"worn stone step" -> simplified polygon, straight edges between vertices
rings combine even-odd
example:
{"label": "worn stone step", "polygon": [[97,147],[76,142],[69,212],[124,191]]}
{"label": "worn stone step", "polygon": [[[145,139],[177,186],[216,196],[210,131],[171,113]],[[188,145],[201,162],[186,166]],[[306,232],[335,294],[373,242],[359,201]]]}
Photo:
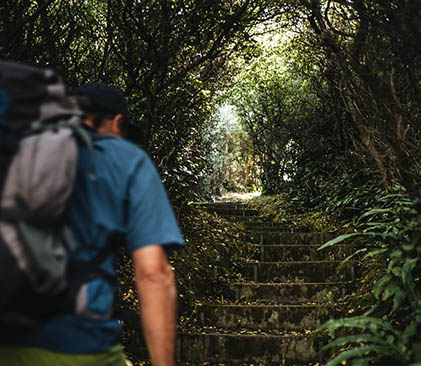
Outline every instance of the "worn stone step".
{"label": "worn stone step", "polygon": [[245,217],[256,216],[258,211],[251,209],[244,208],[242,209],[219,208],[215,208],[209,209],[205,208],[205,210],[211,213],[214,213],[220,216],[227,217],[235,216],[240,217]]}
{"label": "worn stone step", "polygon": [[233,221],[242,223],[247,226],[247,223],[255,223],[260,224],[258,223],[267,224],[271,225],[271,221],[264,217],[258,216],[241,216],[225,215],[224,218],[230,221]]}
{"label": "worn stone step", "polygon": [[[335,238],[341,234],[330,232],[293,232],[289,231],[285,226],[277,225],[267,225],[263,222],[257,223],[253,223],[253,225],[249,225],[246,221],[245,223],[240,223],[245,226],[246,231],[251,238],[257,243],[261,243],[261,239],[263,234],[264,242],[267,242],[266,237],[269,237],[269,241],[276,240],[280,240],[282,241],[277,243],[303,243],[310,239],[316,238],[316,243],[323,243]],[[343,242],[349,243],[350,239]],[[291,236],[293,242],[289,241]],[[278,236],[282,239],[277,239]]]}
{"label": "worn stone step", "polygon": [[245,223],[246,227],[252,229],[256,229],[256,230],[261,228],[265,229],[274,228],[278,228],[283,229],[288,231],[291,227],[287,225],[284,223],[275,222],[266,217],[265,219],[261,217],[260,220],[250,220],[246,222]]}
{"label": "worn stone step", "polygon": [[[256,353],[253,349],[253,339],[256,338],[256,346],[260,346],[267,347],[274,339],[279,346],[279,352],[288,352],[288,359],[301,349],[304,349],[311,331],[303,332],[273,332],[260,333],[242,329],[235,333],[218,330],[214,327],[201,330],[189,331],[178,329],[176,343],[176,353],[177,365],[182,364],[191,365],[198,362],[202,366],[206,363],[218,365],[223,362],[226,366],[239,366],[252,365],[257,366],[256,360],[260,360],[259,363],[261,366],[266,365],[271,366],[280,364],[276,362],[277,358],[272,359],[270,348],[262,354],[261,350]],[[124,344],[127,355],[135,365],[150,365],[149,357],[143,336],[132,336],[125,340]],[[249,350],[245,357],[241,357],[241,353],[237,350],[245,348]],[[288,365],[300,366],[293,359]],[[311,355],[315,354],[313,349],[310,349]],[[216,344],[215,347],[210,346],[210,343]],[[136,328],[138,333],[141,334],[141,330]],[[298,361],[302,361],[303,357],[300,357]]]}
{"label": "worn stone step", "polygon": [[301,282],[279,283],[256,283],[233,283],[231,286],[234,299],[242,303],[258,303],[275,304],[273,303],[288,304],[306,303],[325,304],[340,299],[346,295],[356,285],[352,282]]}
{"label": "worn stone step", "polygon": [[[231,362],[225,363],[226,362],[219,363],[221,362],[212,362],[206,361],[204,362],[197,363],[191,362],[179,362],[178,361],[177,366],[266,366],[270,365],[273,366],[273,364],[267,363],[255,363],[243,362],[235,364]],[[304,365],[303,363],[298,364],[294,362],[295,363],[290,363],[285,366],[319,366],[323,365],[319,362],[314,363],[312,362],[307,363],[307,361]],[[136,363],[135,366],[149,366],[152,364],[149,362],[145,362],[141,363]],[[276,366],[284,366],[279,364]]]}
{"label": "worn stone step", "polygon": [[254,262],[250,261],[244,263],[242,273],[246,279],[256,282],[296,282],[300,280],[304,282],[325,282],[333,279],[341,281],[352,280],[355,276],[355,268],[358,263],[351,261],[344,264],[342,261],[295,261],[273,262]]}
{"label": "worn stone step", "polygon": [[269,222],[261,221],[253,222],[249,220],[249,221],[242,222],[248,232],[252,233],[257,232],[270,232],[268,233],[275,232],[284,232],[288,231],[288,227],[284,225],[277,224]]}
{"label": "worn stone step", "polygon": [[337,260],[344,259],[354,252],[352,246],[344,244],[345,245],[336,245],[322,250],[318,250],[322,244],[293,244],[273,245],[265,244],[267,245],[256,244],[254,245],[249,245],[249,256],[250,258],[262,261],[277,261],[298,260],[302,261],[321,260]]}
{"label": "worn stone step", "polygon": [[316,329],[324,322],[339,315],[334,306],[324,305],[304,305],[300,304],[290,305],[267,305],[259,304],[255,305],[233,304],[207,304],[200,306],[198,313],[202,325],[206,326],[210,325],[231,330],[242,329],[261,330],[265,331],[270,330],[295,330]]}
{"label": "worn stone step", "polygon": [[[256,363],[242,362],[237,364],[230,362],[212,362],[206,361],[198,363],[190,362],[181,362],[183,363],[178,362],[176,366],[270,366],[274,365],[270,363]],[[290,363],[285,366],[322,366],[321,362],[306,362],[305,364],[301,363],[299,364],[295,363]],[[151,366],[151,362],[144,362],[142,363],[136,363],[135,366]],[[284,365],[274,364],[277,366],[282,366]]]}
{"label": "worn stone step", "polygon": [[[229,365],[246,364],[279,365],[293,365],[299,362],[304,363],[316,360],[316,355],[315,348],[308,346],[309,333],[299,333],[282,335],[262,334],[218,333],[192,332],[190,333],[179,333],[177,341],[177,352],[176,357],[178,362],[197,362],[226,363]],[[315,345],[317,350],[317,343],[322,341],[319,340]]]}
{"label": "worn stone step", "polygon": [[220,202],[222,203],[199,203],[194,205],[195,207],[208,210],[231,209],[238,210],[248,209],[250,207],[246,204],[242,203],[224,202]]}
{"label": "worn stone step", "polygon": [[251,242],[257,244],[306,244],[310,243],[315,244],[322,244],[338,236],[338,234],[334,233],[306,232],[296,232],[274,231],[275,232],[261,231],[260,229],[257,231],[249,231],[248,236]]}

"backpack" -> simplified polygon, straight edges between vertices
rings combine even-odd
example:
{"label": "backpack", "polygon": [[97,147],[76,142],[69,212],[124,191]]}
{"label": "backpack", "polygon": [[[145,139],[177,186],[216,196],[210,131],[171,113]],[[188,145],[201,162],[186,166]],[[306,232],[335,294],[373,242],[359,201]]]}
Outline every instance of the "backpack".
{"label": "backpack", "polygon": [[[54,71],[0,60],[0,323],[32,328],[53,314],[73,306],[64,306],[64,299],[69,297],[69,272],[68,254],[76,249],[75,241],[64,219],[66,204],[71,193],[76,172],[79,145],[91,143],[91,138],[82,125],[82,113],[74,100],[66,95],[64,84]],[[88,277],[96,276],[98,271],[88,269],[92,263],[96,269],[108,254],[104,251],[92,262],[73,267],[84,271],[85,275],[78,274],[71,287],[75,287],[71,297],[77,292],[77,287]]]}

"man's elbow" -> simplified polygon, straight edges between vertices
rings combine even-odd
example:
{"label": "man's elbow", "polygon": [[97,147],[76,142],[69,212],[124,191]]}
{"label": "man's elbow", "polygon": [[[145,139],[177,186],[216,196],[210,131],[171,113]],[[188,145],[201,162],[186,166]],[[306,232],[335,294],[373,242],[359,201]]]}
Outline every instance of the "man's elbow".
{"label": "man's elbow", "polygon": [[169,304],[172,303],[176,303],[177,299],[177,294],[174,276],[172,269],[168,266],[168,270],[162,271],[144,271],[136,278],[138,291],[141,301],[145,304],[149,303],[149,301],[163,301]]}
{"label": "man's elbow", "polygon": [[135,265],[135,274],[137,285],[140,290],[146,287],[151,290],[165,287],[170,294],[170,296],[176,296],[174,273],[161,246],[151,246],[134,253],[133,257]]}
{"label": "man's elbow", "polygon": [[158,267],[154,267],[152,266],[148,268],[144,268],[138,269],[136,279],[141,283],[162,284],[169,285],[173,285],[175,280],[173,271],[169,264],[165,264]]}

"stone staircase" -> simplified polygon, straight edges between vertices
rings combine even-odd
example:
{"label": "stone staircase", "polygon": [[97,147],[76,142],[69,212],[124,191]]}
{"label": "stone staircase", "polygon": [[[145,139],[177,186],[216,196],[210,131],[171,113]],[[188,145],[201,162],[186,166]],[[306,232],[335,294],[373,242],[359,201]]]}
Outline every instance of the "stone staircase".
{"label": "stone staircase", "polygon": [[[336,301],[347,293],[357,270],[356,262],[341,263],[348,253],[347,245],[340,245],[324,251],[317,251],[320,245],[334,236],[324,233],[295,233],[283,232],[277,224],[262,221],[255,212],[242,204],[228,203],[200,205],[205,210],[244,224],[248,231],[250,242],[247,258],[243,258],[242,275],[243,281],[231,284],[232,293],[229,298],[199,305],[197,313],[200,331],[180,332],[177,341],[177,363],[188,365],[274,365],[291,366],[320,365],[322,360],[318,359],[315,349],[308,347],[308,340],[313,330],[327,320],[336,317],[338,313]],[[318,339],[314,344],[323,343],[325,339]]]}

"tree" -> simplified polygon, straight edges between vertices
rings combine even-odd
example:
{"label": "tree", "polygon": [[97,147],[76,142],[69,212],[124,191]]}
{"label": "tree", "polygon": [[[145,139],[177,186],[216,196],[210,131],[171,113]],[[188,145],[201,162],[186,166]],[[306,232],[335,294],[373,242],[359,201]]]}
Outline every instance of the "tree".
{"label": "tree", "polygon": [[223,87],[231,77],[226,62],[247,46],[254,25],[269,17],[265,10],[266,0],[206,1],[159,0],[125,1],[107,0],[68,1],[62,0],[5,0],[0,5],[0,57],[42,65],[51,65],[63,76],[70,87],[86,82],[99,80],[117,85],[126,93],[137,128],[130,129],[131,136],[151,154],[167,184],[173,198],[180,198],[193,192],[198,183],[196,178],[206,163],[206,145],[203,141],[204,125],[208,118],[215,91]]}
{"label": "tree", "polygon": [[303,7],[298,11],[308,16],[307,43],[322,49],[323,56],[326,61],[318,63],[325,66],[321,69],[332,92],[337,98],[335,105],[345,116],[342,122],[343,131],[352,141],[357,150],[366,151],[375,163],[386,187],[394,177],[399,180],[413,197],[419,195],[421,149],[420,142],[420,94],[419,89],[420,71],[417,65],[420,61],[421,51],[415,40],[420,36],[421,27],[414,19],[414,14],[420,14],[421,10],[417,2],[400,0],[396,1],[356,1],[343,3],[339,1],[300,1]]}

